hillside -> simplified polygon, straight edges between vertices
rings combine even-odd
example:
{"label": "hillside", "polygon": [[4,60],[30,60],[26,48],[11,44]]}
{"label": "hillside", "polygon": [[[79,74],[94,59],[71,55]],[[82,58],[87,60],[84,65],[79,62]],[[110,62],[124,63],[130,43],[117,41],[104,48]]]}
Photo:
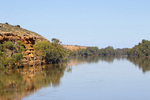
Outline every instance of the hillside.
{"label": "hillside", "polygon": [[86,49],[87,47],[86,46],[82,46],[72,45],[63,45],[63,47],[69,50],[74,51],[78,50],[79,49]]}
{"label": "hillside", "polygon": [[0,33],[5,33],[3,32],[9,33],[7,32],[12,33],[14,33],[21,36],[29,36],[27,35],[31,36],[35,36],[38,37],[43,38],[43,37],[36,33],[22,28],[21,27],[20,25],[16,25],[14,26],[7,23],[3,24],[4,23],[0,23]]}
{"label": "hillside", "polygon": [[25,29],[20,27],[20,25],[16,25],[14,26],[7,23],[3,24],[4,23],[0,23],[0,35],[1,33],[0,37],[0,41],[2,39],[2,35],[4,35],[5,33],[5,35],[9,33],[10,34],[13,36],[18,36],[22,38],[26,37],[27,38],[32,37],[36,38],[36,43],[38,41],[47,40],[47,39],[36,33]]}
{"label": "hillside", "polygon": [[[3,44],[4,44],[9,41],[15,46],[15,50],[17,48],[17,44],[20,43],[17,41],[21,41],[19,42],[23,43],[25,51],[23,54],[23,58],[20,59],[22,59],[21,62],[23,65],[24,66],[28,65],[32,66],[36,64],[36,65],[40,63],[40,61],[38,57],[38,54],[36,54],[34,49],[33,47],[37,42],[44,41],[48,41],[47,39],[36,33],[31,31],[29,31],[20,27],[20,25],[16,25],[14,26],[7,23],[4,24],[0,23],[0,43]],[[65,48],[72,51],[77,51],[79,49],[86,49],[88,48],[84,46],[70,45],[61,45]],[[7,57],[10,58],[15,53],[13,49],[11,50],[7,50]],[[60,40],[55,39],[56,42]],[[62,53],[63,52],[59,52],[60,51],[62,50],[60,50],[58,52],[58,53]],[[54,50],[53,53],[57,51],[57,50]],[[44,59],[42,61],[44,64]],[[59,49],[61,48],[61,47],[60,45]],[[52,42],[54,42],[53,40]],[[51,49],[52,51],[52,48]]]}
{"label": "hillside", "polygon": [[[39,41],[48,41],[47,39],[34,32],[30,31],[27,30],[22,28],[18,25],[14,26],[7,23],[4,24],[0,23],[0,43],[3,44],[4,42],[11,41],[15,46],[17,43],[17,41],[21,41],[24,45],[25,46],[25,50],[26,50],[23,56],[22,62],[24,65],[28,64],[32,66],[34,61],[33,61],[34,59],[37,64],[39,61],[38,62],[38,57],[36,57],[34,58],[34,53],[35,51],[33,47],[34,44]],[[13,55],[13,51],[9,51],[11,55],[12,53]]]}

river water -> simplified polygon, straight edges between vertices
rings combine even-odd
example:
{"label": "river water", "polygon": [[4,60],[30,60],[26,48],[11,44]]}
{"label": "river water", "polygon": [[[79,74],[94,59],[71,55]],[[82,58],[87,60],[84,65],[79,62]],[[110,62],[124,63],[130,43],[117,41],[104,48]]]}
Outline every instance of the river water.
{"label": "river water", "polygon": [[[140,58],[130,58],[120,57],[116,58],[112,57],[94,57],[92,58],[74,58],[70,59],[68,63],[64,65],[58,66],[58,65],[52,68],[51,67],[47,69],[40,71],[35,71],[37,72],[33,74],[35,75],[29,74],[25,75],[24,77],[20,76],[17,74],[11,78],[6,75],[5,76],[6,80],[5,81],[9,80],[9,79],[14,79],[14,84],[16,85],[13,85],[12,80],[11,81],[11,87],[10,91],[5,90],[6,88],[1,87],[0,95],[2,99],[16,100],[20,99],[25,100],[150,100],[150,94],[149,96],[150,90],[150,62],[148,59]],[[3,77],[1,77],[1,80],[4,80]],[[31,71],[28,72],[31,73]]]}

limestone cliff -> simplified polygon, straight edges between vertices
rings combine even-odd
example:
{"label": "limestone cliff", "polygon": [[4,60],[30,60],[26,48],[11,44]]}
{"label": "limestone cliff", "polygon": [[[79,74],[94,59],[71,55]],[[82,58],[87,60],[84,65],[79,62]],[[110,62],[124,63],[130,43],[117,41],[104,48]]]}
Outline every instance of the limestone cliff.
{"label": "limestone cliff", "polygon": [[[33,46],[36,42],[41,41],[48,41],[47,39],[41,36],[34,32],[29,31],[20,27],[19,25],[15,26],[10,25],[6,23],[7,24],[1,24],[0,22],[0,41],[1,45],[4,41],[10,41],[14,43],[14,44],[19,40],[23,42],[21,43],[24,43],[26,51],[25,51],[22,62],[23,62],[24,65],[28,64],[32,66],[34,61],[34,51],[35,53]],[[39,62],[36,56],[35,58],[35,62],[37,63]]]}

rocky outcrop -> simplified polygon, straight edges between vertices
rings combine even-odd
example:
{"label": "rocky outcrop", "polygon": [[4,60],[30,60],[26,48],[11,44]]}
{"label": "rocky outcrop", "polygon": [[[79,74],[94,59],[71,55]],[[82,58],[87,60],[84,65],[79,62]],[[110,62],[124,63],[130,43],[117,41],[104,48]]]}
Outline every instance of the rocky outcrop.
{"label": "rocky outcrop", "polygon": [[22,41],[22,43],[24,43],[26,51],[23,53],[23,57],[22,62],[24,66],[28,65],[33,66],[35,60],[35,62],[36,66],[39,62],[37,56],[34,56],[35,52],[35,51],[33,47],[34,44],[39,41],[44,41],[42,40],[48,41],[48,40],[44,38],[40,39],[42,38],[38,36],[32,36],[23,34],[25,35],[21,36],[18,34],[13,33],[9,32],[1,32],[0,35],[0,42],[2,45],[4,41],[10,41],[14,43],[15,45],[18,40]]}

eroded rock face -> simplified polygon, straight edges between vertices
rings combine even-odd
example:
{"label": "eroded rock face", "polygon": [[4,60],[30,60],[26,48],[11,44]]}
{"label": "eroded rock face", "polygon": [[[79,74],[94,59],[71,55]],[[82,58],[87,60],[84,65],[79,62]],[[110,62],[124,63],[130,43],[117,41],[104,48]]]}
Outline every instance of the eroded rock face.
{"label": "eroded rock face", "polygon": [[[41,40],[41,37],[35,36],[25,35],[21,36],[17,34],[9,32],[1,32],[0,35],[0,43],[3,44],[3,42],[8,41],[10,41],[14,43],[15,45],[18,40],[22,41],[22,43],[24,43],[26,51],[25,52],[23,55],[24,55],[22,61],[23,65],[26,66],[28,65],[33,66],[35,64],[35,65],[39,64],[39,61],[35,53],[35,51],[33,47],[33,46],[36,42],[41,41],[44,39],[42,38]],[[35,60],[35,63],[34,62]]]}

